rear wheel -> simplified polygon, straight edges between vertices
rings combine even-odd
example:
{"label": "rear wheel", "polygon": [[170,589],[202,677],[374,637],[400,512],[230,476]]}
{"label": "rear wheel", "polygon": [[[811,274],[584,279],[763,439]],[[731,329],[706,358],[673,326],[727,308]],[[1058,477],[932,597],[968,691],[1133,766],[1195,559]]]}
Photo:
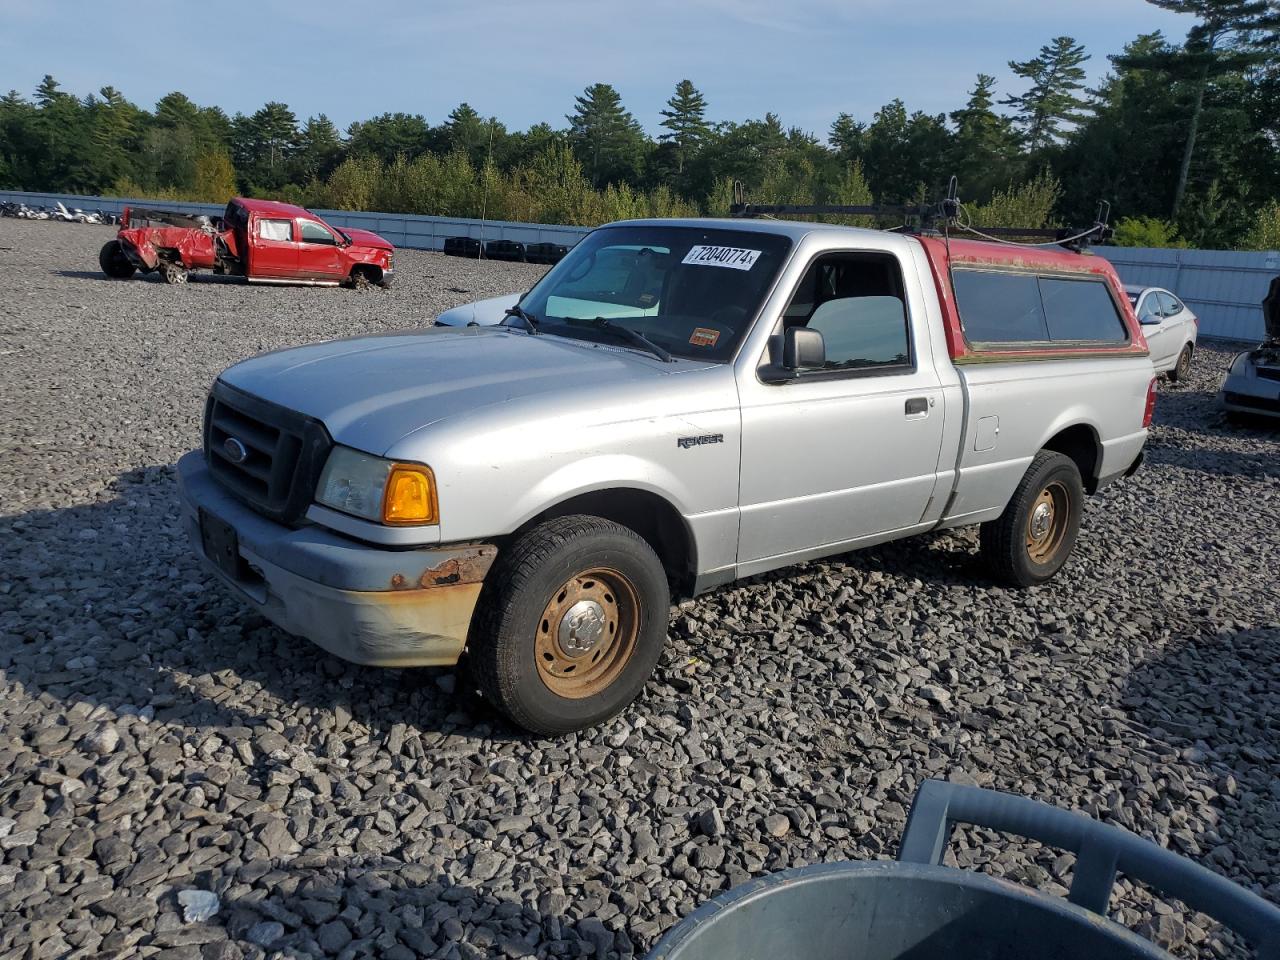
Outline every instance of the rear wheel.
{"label": "rear wheel", "polygon": [[669,594],[665,571],[653,550],[637,533],[610,521],[584,515],[551,519],[527,532],[502,554],[489,575],[473,623],[468,645],[469,667],[484,695],[520,726],[540,735],[558,735],[594,726],[619,712],[635,699],[656,666],[665,640],[669,610]]}
{"label": "rear wheel", "polygon": [[1192,346],[1188,343],[1182,349],[1174,366],[1169,372],[1168,376],[1170,381],[1175,383],[1183,381],[1189,377],[1190,373],[1193,350]]}
{"label": "rear wheel", "polygon": [[1041,450],[1036,456],[1000,517],[980,527],[981,552],[996,577],[1013,585],[1027,587],[1047,582],[1064,565],[1077,539],[1084,502],[1084,492],[1080,474],[1075,462],[1061,453]]}
{"label": "rear wheel", "polygon": [[127,256],[118,240],[111,240],[102,247],[99,256],[100,266],[106,276],[113,279],[128,279],[136,272],[136,268]]}
{"label": "rear wheel", "polygon": [[159,268],[163,281],[168,284],[185,284],[188,279],[188,270],[181,264],[168,261],[164,261]]}

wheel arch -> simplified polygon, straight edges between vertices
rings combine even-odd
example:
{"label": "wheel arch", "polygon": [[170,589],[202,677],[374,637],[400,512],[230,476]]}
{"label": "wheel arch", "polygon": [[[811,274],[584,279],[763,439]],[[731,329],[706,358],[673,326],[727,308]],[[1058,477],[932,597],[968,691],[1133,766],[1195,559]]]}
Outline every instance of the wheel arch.
{"label": "wheel arch", "polygon": [[1086,492],[1091,495],[1097,491],[1099,484],[1099,472],[1102,460],[1102,443],[1096,430],[1091,424],[1080,422],[1060,429],[1041,446],[1041,450],[1048,450],[1060,453],[1073,460],[1079,470]]}
{"label": "wheel arch", "polygon": [[352,265],[348,277],[349,280],[354,283],[358,275],[365,274],[370,284],[377,284],[382,281],[384,274],[383,268],[378,264],[370,262],[359,262]]}
{"label": "wheel arch", "polygon": [[663,564],[674,592],[684,596],[691,595],[697,566],[697,548],[695,538],[686,520],[669,500],[654,492],[634,487],[611,487],[578,493],[564,498],[529,518],[506,539],[511,540],[540,523],[553,518],[581,514],[610,520],[630,529],[643,538],[653,549]]}

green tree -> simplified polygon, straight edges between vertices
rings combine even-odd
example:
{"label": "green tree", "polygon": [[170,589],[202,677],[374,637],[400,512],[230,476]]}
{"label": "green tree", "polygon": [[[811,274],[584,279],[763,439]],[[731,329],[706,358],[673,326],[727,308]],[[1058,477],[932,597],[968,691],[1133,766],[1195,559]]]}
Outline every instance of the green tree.
{"label": "green tree", "polygon": [[951,150],[951,138],[943,116],[930,116],[918,111],[909,115],[901,99],[895,99],[877,111],[867,131],[863,156],[868,181],[874,194],[881,202],[892,203],[908,202],[940,192],[948,179],[947,160]]}
{"label": "green tree", "polygon": [[1188,244],[1178,237],[1176,225],[1169,221],[1153,217],[1127,217],[1118,221],[1115,227],[1113,241],[1116,246],[1125,247],[1173,248],[1186,248]]}
{"label": "green tree", "polygon": [[988,227],[1002,227],[1040,229],[1053,225],[1053,212],[1061,196],[1060,182],[1046,169],[1031,180],[1019,186],[997,191],[988,203],[967,208],[971,224],[979,228]]}
{"label": "green tree", "polygon": [[1001,103],[1014,107],[1026,141],[1033,152],[1043,150],[1055,144],[1062,135],[1064,125],[1074,125],[1080,122],[1088,102],[1077,94],[1084,89],[1085,72],[1082,65],[1091,58],[1073,38],[1061,35],[1042,47],[1037,57],[1024,62],[1010,61],[1008,65],[1015,74],[1032,83],[1024,94],[1006,97]]}
{"label": "green tree", "polygon": [[949,114],[956,127],[950,153],[950,170],[957,176],[962,194],[980,202],[987,201],[997,188],[1009,185],[1012,179],[1019,159],[1017,137],[1009,119],[993,112],[995,77],[980,73],[964,107]]}
{"label": "green tree", "polygon": [[445,152],[458,151],[467,156],[472,165],[478,168],[488,165],[493,151],[502,152],[507,134],[505,127],[494,118],[485,120],[468,104],[464,102],[451,111],[443,128],[442,146]]}
{"label": "green tree", "polygon": [[321,113],[306,120],[298,134],[297,149],[294,156],[296,176],[303,181],[327,177],[343,158],[344,146],[337,127],[325,114]]}
{"label": "green tree", "polygon": [[575,111],[566,118],[570,124],[570,140],[587,173],[593,186],[636,179],[646,142],[639,124],[622,105],[619,93],[610,84],[596,83],[586,88],[583,94],[575,98]]}
{"label": "green tree", "polygon": [[366,121],[353,123],[348,128],[348,153],[353,156],[370,155],[378,158],[385,163],[389,163],[402,154],[411,159],[429,150],[433,132],[423,116],[400,112],[384,114]]}
{"label": "green tree", "polygon": [[677,175],[683,176],[686,161],[702,144],[709,133],[709,126],[705,118],[706,108],[705,98],[687,78],[677,84],[673,95],[667,102],[667,108],[660,112],[662,117],[661,125],[668,131],[659,136],[659,140],[674,145]]}
{"label": "green tree", "polygon": [[1184,144],[1173,197],[1172,214],[1177,217],[1186,194],[1204,111],[1206,94],[1213,79],[1257,64],[1274,54],[1275,31],[1280,28],[1280,10],[1272,0],[1147,0],[1161,9],[1194,15],[1198,22],[1191,28],[1182,47],[1165,49],[1125,59],[1130,65],[1163,71],[1171,80],[1189,83],[1191,94]]}
{"label": "green tree", "polygon": [[0,184],[7,188],[30,189],[34,186],[33,180],[34,172],[31,168],[30,133],[37,109],[16,90],[10,90],[0,101]]}
{"label": "green tree", "polygon": [[229,157],[223,149],[217,148],[202,153],[196,158],[191,195],[192,199],[207,202],[224,203],[237,194],[235,172]]}
{"label": "green tree", "polygon": [[1127,44],[1121,54],[1110,57],[1113,69],[1095,92],[1094,113],[1079,126],[1056,161],[1064,180],[1064,214],[1069,222],[1081,222],[1093,216],[1098,199],[1109,199],[1117,213],[1134,217],[1166,217],[1172,202],[1180,145],[1178,131],[1182,113],[1178,92],[1163,73],[1141,65],[1170,47],[1160,32],[1144,34]]}
{"label": "green tree", "polygon": [[841,112],[831,126],[828,137],[829,142],[839,160],[845,163],[849,163],[861,158],[864,150],[867,130],[866,125],[856,120],[848,113]]}
{"label": "green tree", "polygon": [[243,124],[248,156],[244,171],[250,182],[258,187],[277,188],[287,181],[289,163],[297,149],[299,140],[296,117],[286,104],[273,101],[267,103]]}
{"label": "green tree", "polygon": [[1241,248],[1248,250],[1269,250],[1280,251],[1280,200],[1274,200],[1260,208],[1253,222],[1241,242]]}

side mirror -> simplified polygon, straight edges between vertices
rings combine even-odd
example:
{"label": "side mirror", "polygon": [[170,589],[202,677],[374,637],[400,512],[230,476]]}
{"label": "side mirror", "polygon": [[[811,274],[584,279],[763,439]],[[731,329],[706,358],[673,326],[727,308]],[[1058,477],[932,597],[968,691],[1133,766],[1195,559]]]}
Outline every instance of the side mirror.
{"label": "side mirror", "polygon": [[[770,337],[769,348],[770,362],[759,368],[758,375],[764,383],[783,384],[797,379],[799,369],[821,367],[825,364],[825,345],[823,337],[819,331],[800,327],[787,328],[783,335]],[[779,347],[782,355],[780,363],[778,357]]]}
{"label": "side mirror", "polygon": [[1163,317],[1149,314],[1139,318],[1140,324],[1145,326],[1152,325],[1159,325],[1162,321]]}
{"label": "side mirror", "polygon": [[782,366],[790,371],[806,368],[822,367],[825,363],[825,344],[823,336],[819,331],[803,327],[793,327],[786,330],[784,334]]}

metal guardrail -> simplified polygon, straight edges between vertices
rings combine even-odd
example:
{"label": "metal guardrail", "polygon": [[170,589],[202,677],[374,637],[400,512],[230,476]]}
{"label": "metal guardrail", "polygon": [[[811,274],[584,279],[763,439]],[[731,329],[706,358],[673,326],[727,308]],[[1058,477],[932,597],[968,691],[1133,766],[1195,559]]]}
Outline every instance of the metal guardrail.
{"label": "metal guardrail", "polygon": [[[1200,337],[1255,342],[1264,339],[1265,325],[1260,305],[1272,278],[1280,274],[1280,251],[1242,252],[1181,249],[1096,247],[1092,251],[1111,260],[1125,283],[1165,287],[1187,302],[1200,319]],[[505,240],[524,244],[549,243],[571,246],[591,231],[588,227],[373,212],[318,210],[314,211],[335,226],[370,229],[401,248],[440,251],[449,237],[468,237],[482,241]],[[118,213],[127,205],[165,206],[212,214],[220,213],[225,205],[165,201],[143,198],[126,199],[52,193],[0,191],[0,199],[46,207],[60,201],[70,207]]]}

